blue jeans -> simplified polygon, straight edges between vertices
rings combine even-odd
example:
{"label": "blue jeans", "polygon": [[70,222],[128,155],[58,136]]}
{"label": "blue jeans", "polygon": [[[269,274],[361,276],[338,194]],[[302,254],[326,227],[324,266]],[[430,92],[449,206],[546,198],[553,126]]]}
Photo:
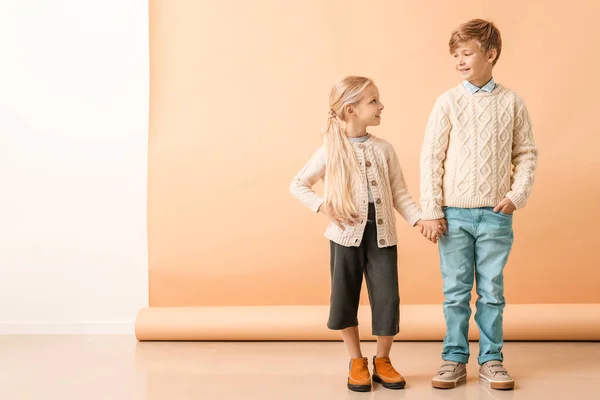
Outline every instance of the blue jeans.
{"label": "blue jeans", "polygon": [[470,303],[473,284],[475,278],[477,295],[475,320],[480,330],[480,347],[478,360],[479,364],[494,360],[503,361],[503,330],[502,323],[505,304],[504,291],[503,270],[508,258],[513,242],[512,216],[501,213],[495,213],[491,207],[470,209],[446,207],[444,211],[448,224],[448,229],[439,242],[439,249],[443,281],[444,303],[444,312],[447,329],[443,346],[442,359],[467,364],[469,357],[468,329],[471,312]]}

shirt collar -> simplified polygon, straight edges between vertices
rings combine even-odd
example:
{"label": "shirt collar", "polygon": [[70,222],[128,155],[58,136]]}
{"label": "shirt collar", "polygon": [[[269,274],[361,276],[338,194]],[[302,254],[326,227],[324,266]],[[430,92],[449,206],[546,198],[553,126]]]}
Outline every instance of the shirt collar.
{"label": "shirt collar", "polygon": [[467,90],[469,93],[473,94],[479,92],[491,92],[495,89],[496,85],[493,76],[483,87],[479,87],[466,80],[464,82],[463,80],[463,85]]}

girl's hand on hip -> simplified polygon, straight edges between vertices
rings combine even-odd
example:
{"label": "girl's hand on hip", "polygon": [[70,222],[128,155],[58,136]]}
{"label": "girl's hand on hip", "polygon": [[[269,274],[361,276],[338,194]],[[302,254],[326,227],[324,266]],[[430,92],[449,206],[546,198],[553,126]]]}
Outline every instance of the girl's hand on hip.
{"label": "girl's hand on hip", "polygon": [[354,225],[354,221],[341,217],[337,216],[334,211],[331,205],[323,203],[318,211],[324,214],[334,223],[341,229],[343,230],[346,228],[341,224],[346,224],[352,226]]}

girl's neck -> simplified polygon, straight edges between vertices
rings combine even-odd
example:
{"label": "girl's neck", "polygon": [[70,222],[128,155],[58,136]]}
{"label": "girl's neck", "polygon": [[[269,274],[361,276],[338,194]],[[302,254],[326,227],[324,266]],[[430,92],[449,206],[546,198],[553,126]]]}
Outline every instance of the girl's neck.
{"label": "girl's neck", "polygon": [[366,130],[366,126],[358,126],[352,123],[348,123],[346,127],[345,133],[348,138],[356,138],[365,136],[368,134]]}

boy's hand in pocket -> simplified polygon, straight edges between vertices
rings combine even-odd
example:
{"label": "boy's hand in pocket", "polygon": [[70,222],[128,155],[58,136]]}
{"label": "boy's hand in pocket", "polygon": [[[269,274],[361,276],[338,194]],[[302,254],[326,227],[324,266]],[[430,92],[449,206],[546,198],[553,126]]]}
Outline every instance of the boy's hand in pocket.
{"label": "boy's hand in pocket", "polygon": [[512,215],[516,209],[516,207],[513,202],[509,199],[508,198],[504,198],[493,210],[496,214],[500,211],[507,215]]}

